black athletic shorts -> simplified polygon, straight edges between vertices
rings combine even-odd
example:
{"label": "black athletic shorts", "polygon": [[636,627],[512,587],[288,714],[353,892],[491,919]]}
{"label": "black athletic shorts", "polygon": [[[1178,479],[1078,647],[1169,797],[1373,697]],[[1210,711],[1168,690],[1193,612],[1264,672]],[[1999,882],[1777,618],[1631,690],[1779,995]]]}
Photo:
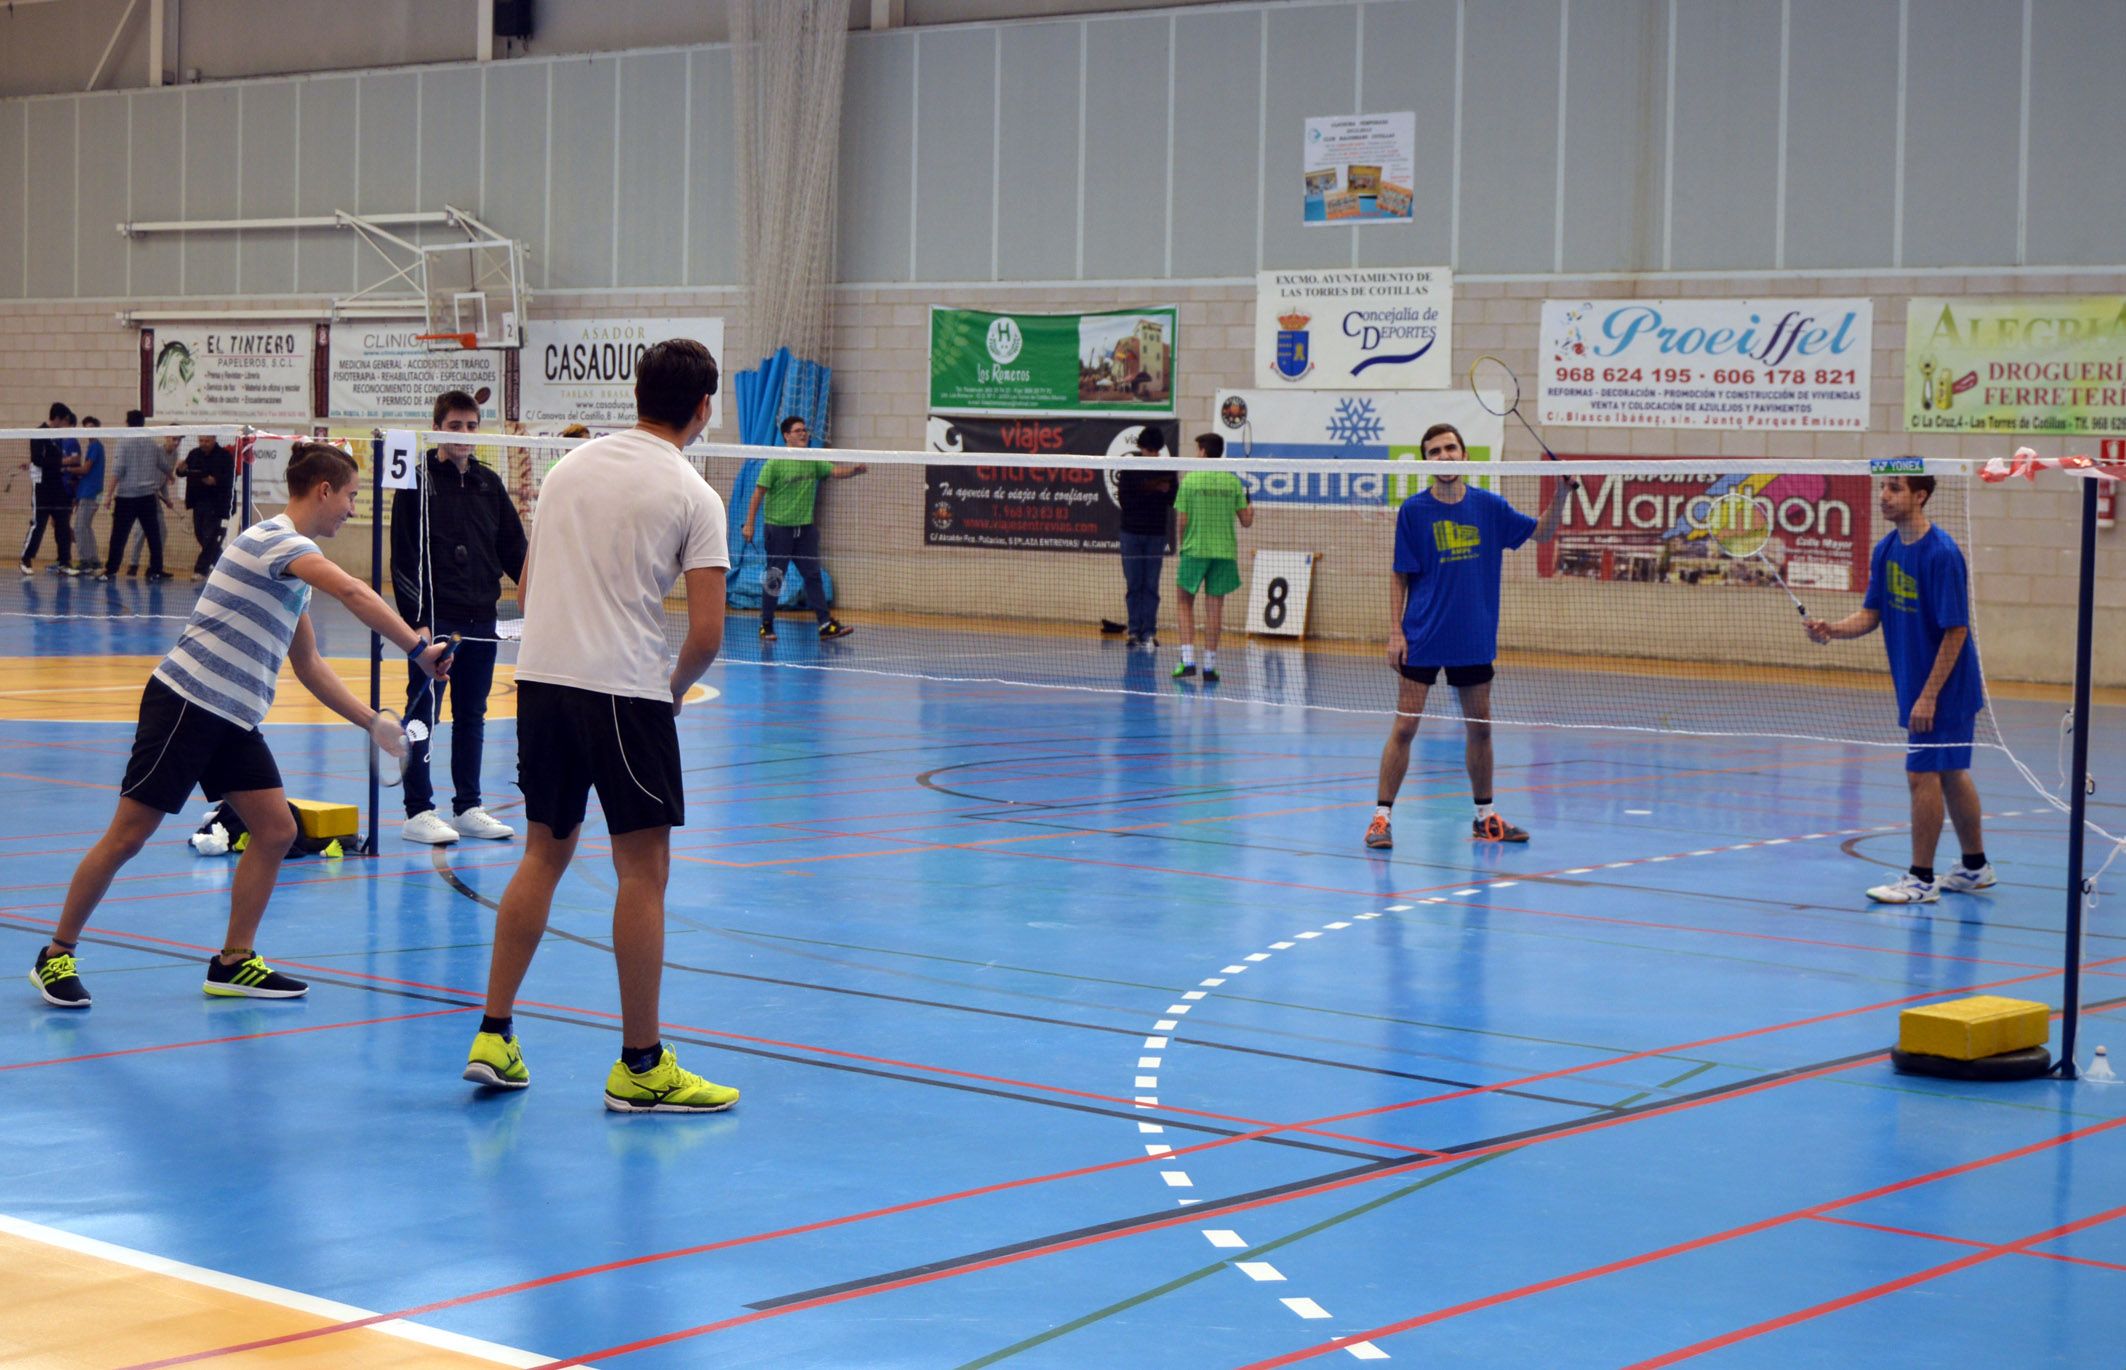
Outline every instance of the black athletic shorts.
{"label": "black athletic shorts", "polygon": [[[1460,688],[1486,684],[1494,679],[1495,673],[1493,663],[1445,667],[1447,682],[1452,687]],[[1405,664],[1398,668],[1404,678],[1429,686],[1436,682],[1442,668],[1437,666],[1416,666]]]}
{"label": "black athletic shorts", "polygon": [[144,689],[133,748],[120,794],[168,814],[180,813],[197,784],[209,800],[218,801],[228,793],[282,788],[283,780],[264,737],[256,727],[246,728],[187,701],[153,676]]}
{"label": "black athletic shorts", "polygon": [[546,825],[558,839],[572,835],[585,817],[589,792],[596,789],[611,834],[683,824],[684,814],[680,760],[675,721],[669,701],[619,696],[522,678],[516,682],[519,777],[527,820]]}

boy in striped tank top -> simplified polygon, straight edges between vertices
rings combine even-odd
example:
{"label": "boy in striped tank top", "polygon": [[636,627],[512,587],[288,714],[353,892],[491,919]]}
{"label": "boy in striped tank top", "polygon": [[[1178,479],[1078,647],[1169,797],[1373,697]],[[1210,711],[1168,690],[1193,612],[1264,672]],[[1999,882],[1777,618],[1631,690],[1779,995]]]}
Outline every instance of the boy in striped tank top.
{"label": "boy in striped tank top", "polygon": [[54,936],[36,957],[30,977],[47,1003],[62,1008],[87,1008],[92,1000],[79,975],[75,952],[80,934],[118,871],[143,848],[167,815],[181,811],[195,785],[233,807],[253,836],[235,870],[225,947],[207,960],[204,991],[219,997],[292,998],[305,994],[308,985],[271,969],[251,948],[284,855],[297,834],[276,764],[258,727],[270,707],[283,659],[319,702],[366,730],[392,755],[404,755],[406,739],[392,721],[362,703],[322,660],[306,610],[313,588],[340,600],[357,619],[403,650],[432,678],[444,675],[448,644],[425,640],[365,584],[323,557],[315,539],[331,537],[353,512],[359,486],[357,465],[348,455],[323,444],[297,443],[287,466],[290,501],[284,513],[244,531],[218,558],[177,643],[154,670],[144,692],[136,735],[112,825],[81,861],[72,879]]}

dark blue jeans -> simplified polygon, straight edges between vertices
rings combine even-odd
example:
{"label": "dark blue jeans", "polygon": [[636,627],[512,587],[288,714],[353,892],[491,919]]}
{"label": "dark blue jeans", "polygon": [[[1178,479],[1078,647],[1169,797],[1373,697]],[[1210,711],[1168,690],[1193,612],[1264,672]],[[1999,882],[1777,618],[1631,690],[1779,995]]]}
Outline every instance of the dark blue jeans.
{"label": "dark blue jeans", "polygon": [[766,524],[763,529],[765,553],[761,615],[761,627],[772,632],[777,607],[789,564],[794,563],[804,585],[807,604],[814,611],[818,624],[825,625],[830,620],[830,608],[821,568],[818,524],[794,526]]}
{"label": "dark blue jeans", "polygon": [[1119,536],[1125,579],[1127,630],[1130,635],[1141,638],[1154,636],[1160,601],[1159,587],[1165,542],[1164,533],[1145,534],[1122,531]]}
{"label": "dark blue jeans", "polygon": [[[404,800],[409,818],[434,807],[430,770],[430,748],[440,709],[438,696],[448,690],[452,727],[451,767],[454,789],[452,812],[460,814],[481,805],[481,765],[488,698],[492,683],[498,645],[491,641],[462,641],[450,660],[448,680],[429,693],[429,682],[417,665],[410,664],[405,719],[419,718],[429,726],[431,736],[410,746],[404,782]],[[432,627],[439,633],[491,639],[495,636],[496,620],[456,620],[441,616]]]}

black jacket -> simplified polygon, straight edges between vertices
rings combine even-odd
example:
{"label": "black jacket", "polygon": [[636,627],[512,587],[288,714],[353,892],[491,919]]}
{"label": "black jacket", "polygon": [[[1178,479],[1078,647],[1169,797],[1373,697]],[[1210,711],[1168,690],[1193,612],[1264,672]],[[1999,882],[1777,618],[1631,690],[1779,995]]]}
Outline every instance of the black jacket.
{"label": "black jacket", "polygon": [[[204,446],[193,448],[185,457],[185,508],[204,511],[225,519],[236,504],[234,451],[218,444],[210,453]],[[205,477],[214,477],[215,483],[211,485],[205,483]]]}
{"label": "black jacket", "polygon": [[72,499],[63,470],[65,454],[62,438],[32,439],[30,447],[31,462],[37,472],[34,499],[34,507],[46,509],[70,508]]}
{"label": "black jacket", "polygon": [[1149,470],[1125,470],[1117,473],[1117,493],[1121,511],[1120,531],[1139,534],[1166,534],[1180,481],[1178,473]]}
{"label": "black jacket", "polygon": [[[413,625],[433,627],[437,613],[448,620],[481,621],[494,618],[504,575],[521,582],[527,546],[522,524],[501,477],[477,460],[469,460],[463,474],[431,448],[423,463],[428,491],[429,561],[425,571],[420,558],[421,491],[401,490],[394,494],[391,512],[392,584],[399,614]],[[433,586],[424,583],[432,573]]]}

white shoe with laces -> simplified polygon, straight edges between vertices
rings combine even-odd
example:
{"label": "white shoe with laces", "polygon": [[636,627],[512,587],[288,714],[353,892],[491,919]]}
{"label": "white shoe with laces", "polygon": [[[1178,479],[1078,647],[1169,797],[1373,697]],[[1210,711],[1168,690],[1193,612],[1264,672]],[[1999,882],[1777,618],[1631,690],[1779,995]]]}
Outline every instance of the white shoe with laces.
{"label": "white shoe with laces", "polygon": [[492,840],[506,840],[515,836],[515,829],[495,819],[482,808],[476,807],[453,816],[449,825],[462,837]]}
{"label": "white shoe with laces", "polygon": [[456,842],[460,835],[459,830],[447,822],[434,810],[430,809],[407,819],[402,828],[402,834],[406,840],[431,845],[442,845]]}
{"label": "white shoe with laces", "polygon": [[1942,883],[1938,880],[1925,882],[1907,871],[1891,884],[1870,888],[1867,892],[1869,898],[1877,902],[1891,904],[1931,903],[1938,901]]}
{"label": "white shoe with laces", "polygon": [[1940,877],[1938,883],[1942,892],[1969,893],[1993,887],[1996,883],[1996,877],[1990,862],[1975,870],[1967,869],[1960,864]]}

